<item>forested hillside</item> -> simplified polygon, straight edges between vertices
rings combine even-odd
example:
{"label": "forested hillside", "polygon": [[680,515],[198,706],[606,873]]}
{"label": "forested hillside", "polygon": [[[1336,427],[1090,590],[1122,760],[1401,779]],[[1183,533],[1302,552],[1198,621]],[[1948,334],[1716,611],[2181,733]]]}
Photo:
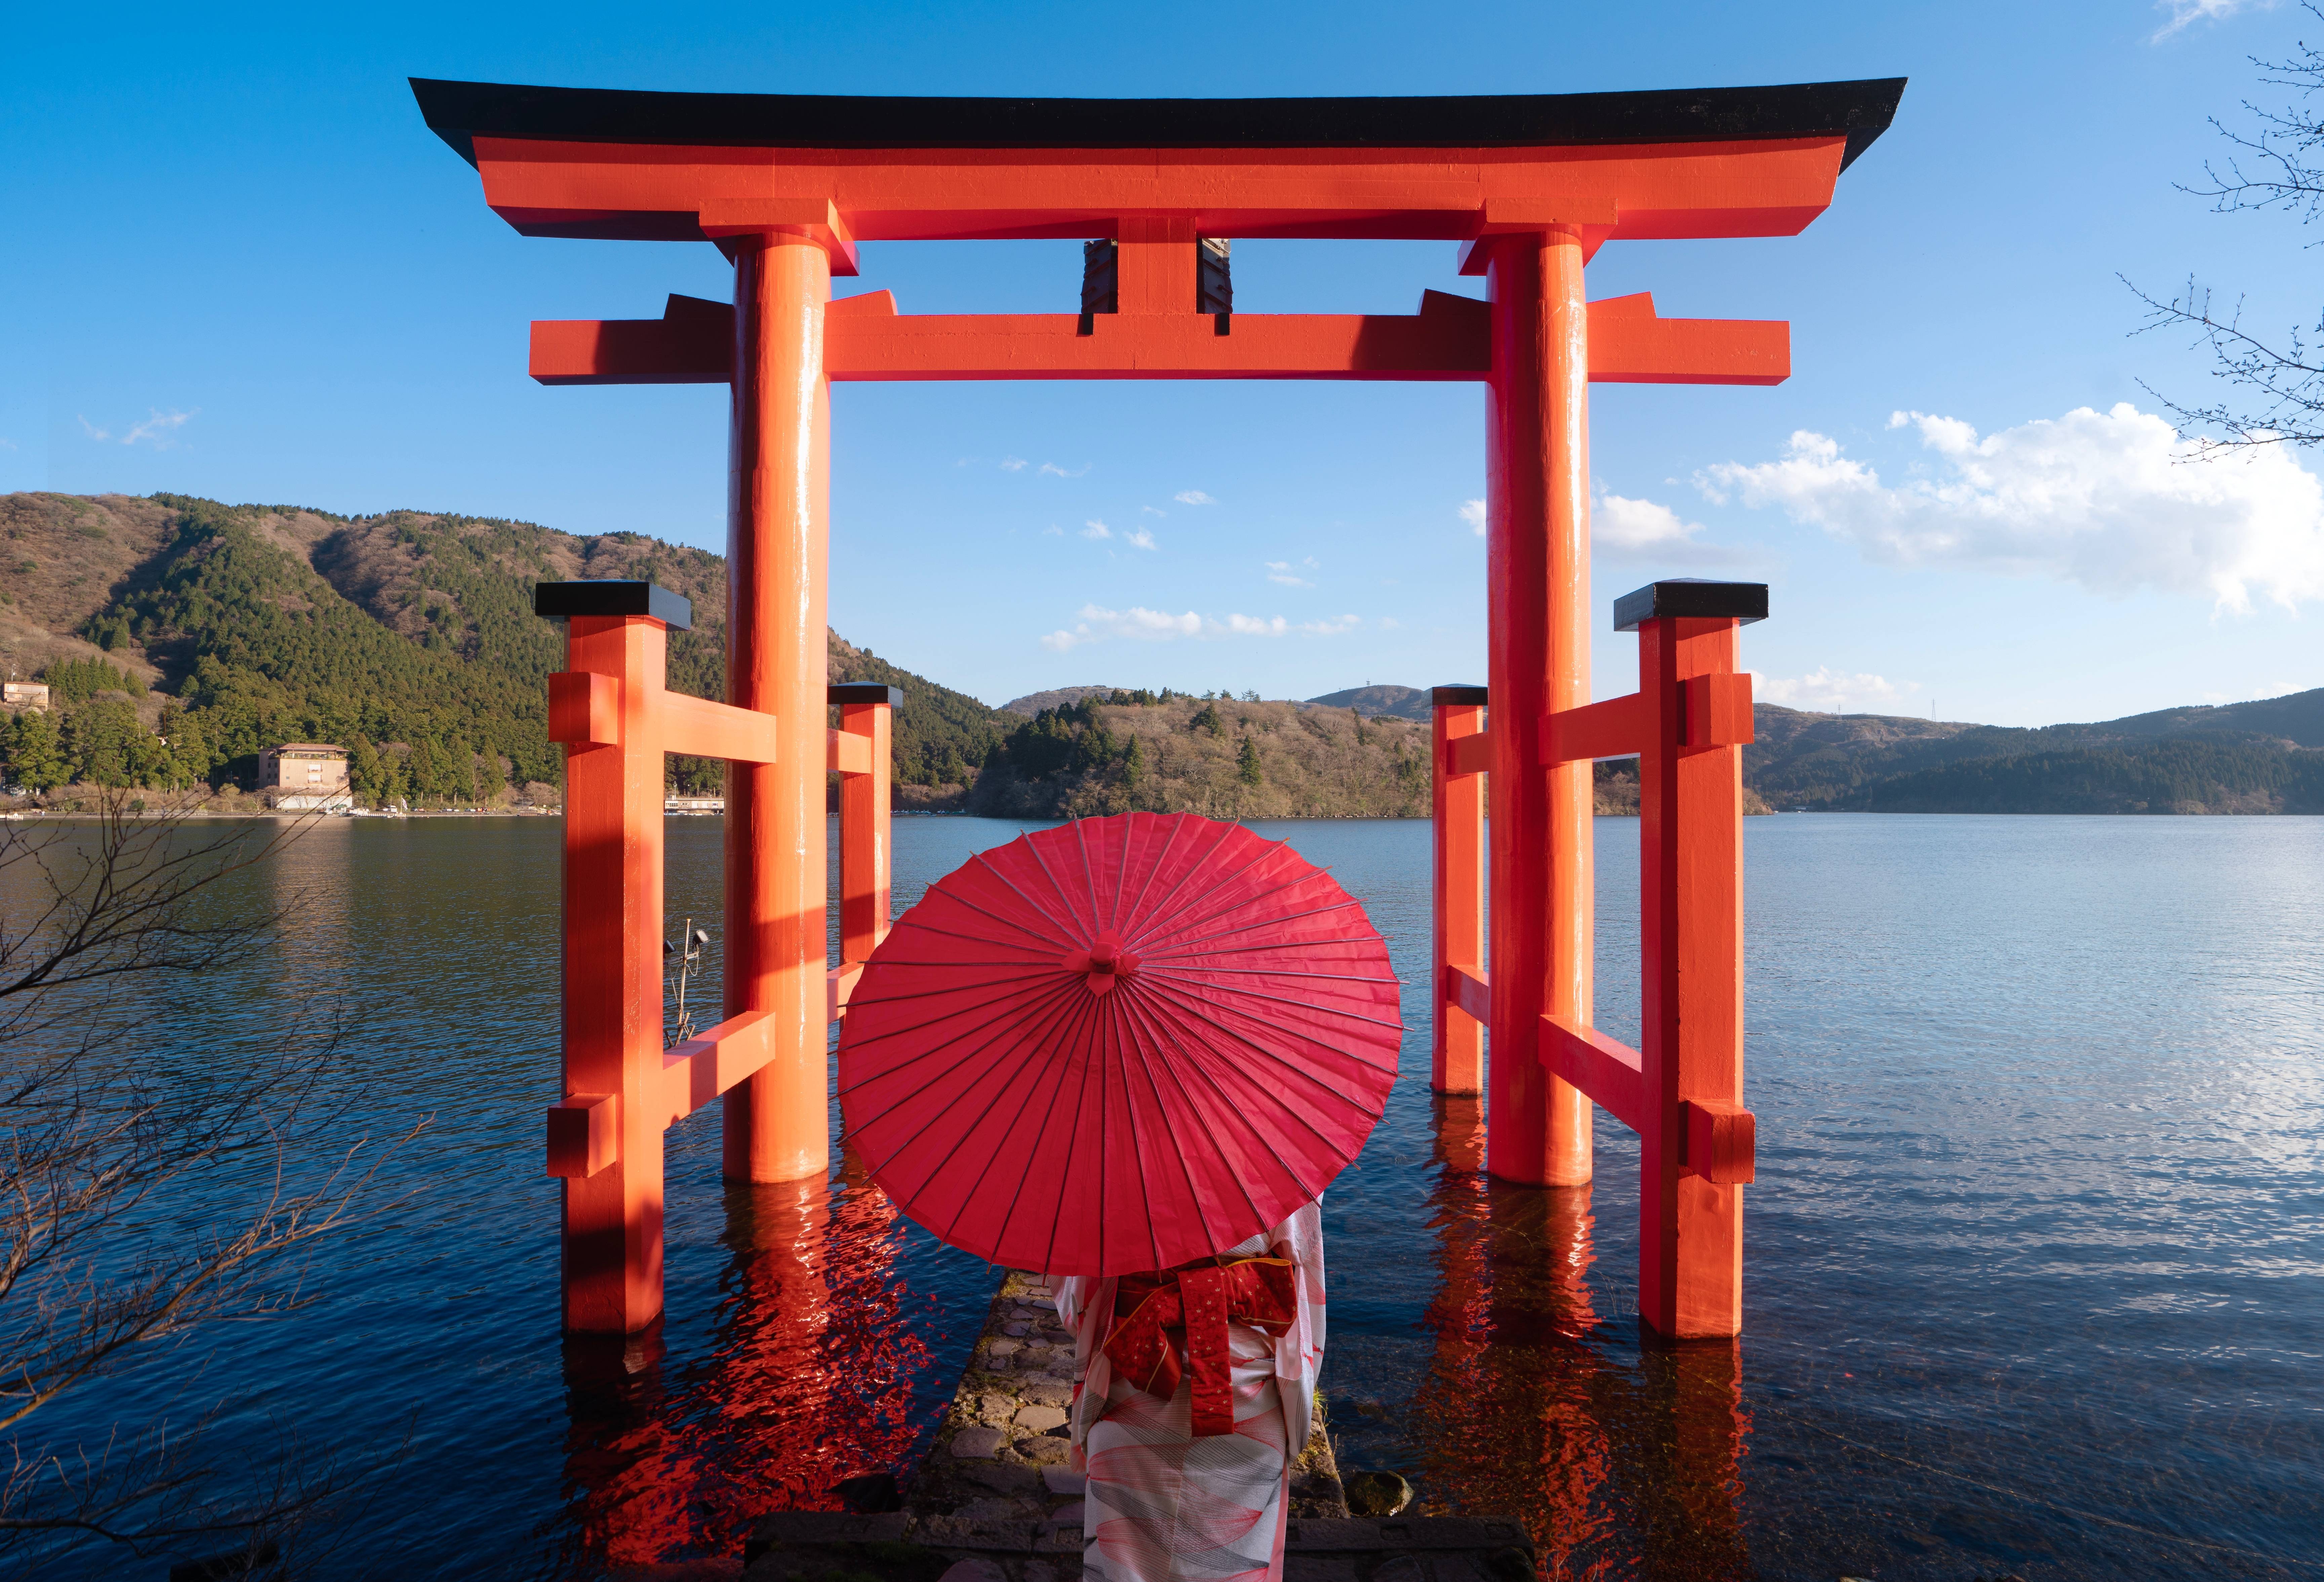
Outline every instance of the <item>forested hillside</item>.
{"label": "forested hillside", "polygon": [[[531,614],[530,590],[537,580],[639,577],[668,586],[693,602],[693,630],[670,633],[669,685],[709,697],[724,694],[725,575],[723,557],[628,532],[581,538],[517,521],[409,511],[352,519],[296,507],[231,506],[196,498],[1,496],[0,667],[51,680],[62,709],[7,721],[0,766],[9,780],[41,791],[74,780],[154,787],[254,783],[261,747],[283,740],[323,740],[348,747],[357,792],[372,799],[460,805],[556,795],[562,754],[546,740],[545,676],[562,667],[562,629]],[[888,682],[907,692],[895,733],[897,777],[913,784],[959,783],[1002,737],[992,710],[833,638],[832,679]],[[714,789],[723,766],[673,759],[673,786]]]}
{"label": "forested hillside", "polygon": [[[34,493],[0,496],[0,671],[51,684],[58,709],[0,716],[0,782],[43,793],[75,782],[147,788],[253,786],[263,746],[314,740],[347,747],[356,791],[368,800],[441,806],[558,801],[562,754],[546,740],[545,676],[562,667],[562,630],[531,614],[531,586],[540,580],[641,577],[692,601],[693,630],[670,634],[669,683],[677,691],[724,696],[726,583],[722,557],[627,531],[585,538],[506,520],[397,510],[366,518],[161,494],[143,499]],[[1132,807],[1239,816],[1425,816],[1430,801],[1426,692],[1375,685],[1300,704],[1072,685],[1014,700],[1005,713],[828,635],[831,679],[885,683],[905,691],[893,740],[899,805],[1060,817]],[[2280,698],[2028,730],[1886,716],[1812,714],[1762,704],[1743,768],[1751,808],[1900,812],[2324,813],[2324,688]],[[1637,782],[1628,761],[1598,767],[1599,811],[1635,811]],[[723,764],[673,759],[673,788],[716,791]]]}

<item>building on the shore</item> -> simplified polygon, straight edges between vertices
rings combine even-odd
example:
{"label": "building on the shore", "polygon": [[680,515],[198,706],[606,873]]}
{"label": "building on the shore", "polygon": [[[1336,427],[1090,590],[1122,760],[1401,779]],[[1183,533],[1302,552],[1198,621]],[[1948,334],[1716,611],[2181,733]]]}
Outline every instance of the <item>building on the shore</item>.
{"label": "building on the shore", "polygon": [[10,680],[0,684],[0,704],[14,710],[29,708],[45,712],[51,708],[51,688],[47,684]]}
{"label": "building on the shore", "polygon": [[347,750],[331,744],[293,742],[263,749],[260,755],[259,789],[262,793],[273,792],[273,805],[285,809],[306,809],[351,805]]}

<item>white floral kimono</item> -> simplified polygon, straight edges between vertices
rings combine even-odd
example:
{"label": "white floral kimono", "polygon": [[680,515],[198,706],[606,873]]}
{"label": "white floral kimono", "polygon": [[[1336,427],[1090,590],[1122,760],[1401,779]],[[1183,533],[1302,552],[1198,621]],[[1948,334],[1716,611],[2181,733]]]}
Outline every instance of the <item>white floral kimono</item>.
{"label": "white floral kimono", "polygon": [[1070,1423],[1072,1467],[1086,1472],[1084,1575],[1093,1582],[1276,1582],[1282,1576],[1288,1466],[1306,1446],[1324,1341],[1325,1277],[1318,1205],[1310,1202],[1268,1232],[1229,1249],[1229,1255],[1287,1258],[1292,1265],[1295,1316],[1280,1338],[1240,1321],[1227,1324],[1232,1430],[1198,1436],[1194,1431],[1194,1367],[1187,1365],[1167,1402],[1120,1375],[1103,1349],[1113,1329],[1119,1278],[1063,1277],[1051,1282],[1061,1321],[1076,1333],[1076,1383]]}

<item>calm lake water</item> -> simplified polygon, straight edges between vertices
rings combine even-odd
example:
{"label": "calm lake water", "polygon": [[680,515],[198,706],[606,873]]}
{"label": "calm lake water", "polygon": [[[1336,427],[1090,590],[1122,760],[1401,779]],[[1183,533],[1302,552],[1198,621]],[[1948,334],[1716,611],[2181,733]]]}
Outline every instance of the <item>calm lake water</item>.
{"label": "calm lake water", "polygon": [[[1601,1115],[1595,1187],[1552,1192],[1499,1187],[1479,1173],[1480,1116],[1426,1092],[1427,830],[1418,822],[1261,823],[1338,875],[1387,936],[1407,996],[1405,1069],[1383,1126],[1324,1203],[1332,1283],[1325,1387],[1344,1467],[1405,1470],[1431,1510],[1521,1513],[1557,1577],[2298,1577],[2324,1572],[2324,820],[1810,816],[1748,821],[1748,1102],[1759,1118],[1759,1182],[1747,1193],[1747,1329],[1739,1344],[1664,1347],[1641,1336],[1634,1301],[1636,1145]],[[862,1183],[723,1187],[715,1108],[673,1131],[669,1163],[668,1318],[659,1334],[622,1346],[562,1342],[557,1332],[557,1183],[541,1176],[541,1108],[557,1094],[557,825],[553,821],[333,821],[251,880],[259,892],[309,895],[284,952],[182,1007],[156,1070],[232,1069],[300,1006],[337,1002],[346,1013],[344,1141],[429,1125],[381,1169],[378,1219],[329,1245],[312,1270],[318,1303],[288,1321],[212,1330],[36,1419],[51,1439],[163,1415],[182,1422],[233,1391],[226,1430],[263,1455],[281,1429],[360,1462],[409,1446],[374,1484],[334,1574],[560,1579],[735,1550],[754,1513],[829,1501],[835,1478],[910,1461],[948,1395],[995,1274],[897,1218]],[[1600,1025],[1637,1037],[1636,821],[1600,820]],[[895,823],[898,905],[1019,824],[908,817]],[[669,825],[670,934],[687,913],[718,933],[719,824],[679,818]],[[251,1180],[212,1182],[162,1206],[182,1232],[248,1199]]]}

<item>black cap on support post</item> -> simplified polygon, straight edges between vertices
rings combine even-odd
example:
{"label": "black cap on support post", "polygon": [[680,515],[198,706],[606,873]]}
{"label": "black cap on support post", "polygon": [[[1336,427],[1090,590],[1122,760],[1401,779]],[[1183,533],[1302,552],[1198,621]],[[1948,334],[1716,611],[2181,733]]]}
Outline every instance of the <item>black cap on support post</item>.
{"label": "black cap on support post", "polygon": [[901,688],[874,683],[830,684],[827,689],[827,703],[833,706],[879,704],[885,704],[892,709],[900,709],[905,696]]}
{"label": "black cap on support post", "polygon": [[575,616],[630,617],[643,616],[660,621],[671,630],[691,630],[691,602],[682,596],[648,582],[632,580],[585,580],[536,584],[533,600],[536,615],[551,619],[568,619]]}
{"label": "black cap on support post", "polygon": [[1482,685],[1448,685],[1431,688],[1431,702],[1433,706],[1488,706],[1488,688]]}
{"label": "black cap on support post", "polygon": [[1768,605],[1767,584],[1721,582],[1685,578],[1659,581],[1618,597],[1613,607],[1614,625],[1617,631],[1636,631],[1644,621],[1665,619],[1732,619],[1746,624],[1766,619]]}

